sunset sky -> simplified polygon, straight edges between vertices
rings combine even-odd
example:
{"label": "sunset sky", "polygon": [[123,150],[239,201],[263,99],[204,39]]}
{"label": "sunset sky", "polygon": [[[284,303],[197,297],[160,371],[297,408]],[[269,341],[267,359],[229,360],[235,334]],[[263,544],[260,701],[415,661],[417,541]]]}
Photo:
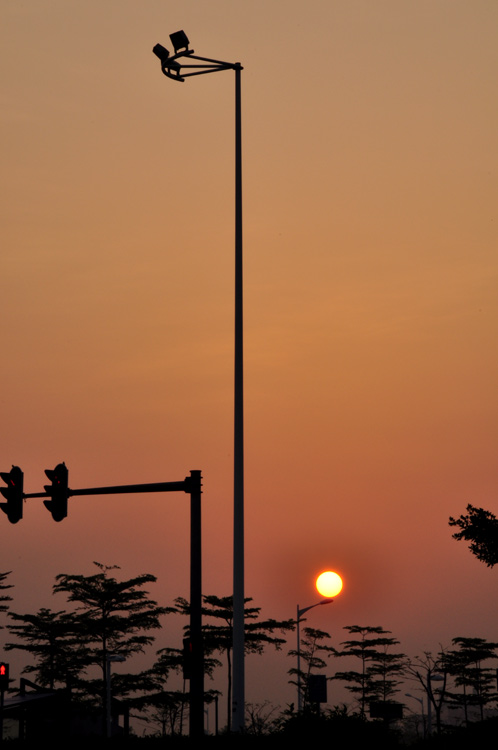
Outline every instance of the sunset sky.
{"label": "sunset sky", "polygon": [[[344,625],[379,625],[391,631],[409,656],[449,644],[454,636],[497,638],[496,597],[498,576],[452,539],[447,517],[463,513],[468,502],[498,514],[498,214],[498,105],[496,96],[498,9],[496,0],[251,0],[184,0],[180,4],[146,0],[3,0],[0,6],[1,108],[1,406],[0,469],[23,468],[26,492],[42,491],[46,470],[65,460],[71,488],[184,479],[193,468],[203,471],[204,593],[228,595],[232,586],[234,187],[234,75],[229,71],[177,83],[164,78],[151,47],[184,28],[197,54],[242,64],[244,219],[246,519],[246,592],[266,617],[291,618],[297,609],[318,600],[313,579],[324,569],[338,570],[345,588],[332,606],[310,611],[307,624],[329,631],[335,646],[346,637]],[[40,500],[26,501],[23,521],[13,526],[2,513],[1,571],[12,570],[16,612],[65,605],[50,592],[57,573],[93,573],[92,561],[121,566],[125,578],[144,572],[158,575],[154,595],[164,606],[189,593],[187,494],[72,498],[67,520],[55,524]],[[246,698],[285,704],[294,698],[285,673],[293,664],[283,651],[264,680],[264,660],[249,661]],[[166,619],[156,647],[180,645],[178,623]]]}

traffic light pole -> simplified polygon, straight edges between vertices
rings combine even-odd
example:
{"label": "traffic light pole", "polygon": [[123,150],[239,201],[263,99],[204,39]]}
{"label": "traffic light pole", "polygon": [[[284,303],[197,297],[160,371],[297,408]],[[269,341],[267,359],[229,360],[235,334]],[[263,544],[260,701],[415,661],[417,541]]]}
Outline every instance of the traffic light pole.
{"label": "traffic light pole", "polygon": [[4,699],[5,691],[8,690],[9,684],[9,664],[4,662],[0,662],[0,742],[3,742],[3,730],[4,708]]}
{"label": "traffic light pole", "polygon": [[[184,492],[190,495],[191,510],[190,518],[190,630],[192,645],[192,668],[190,682],[190,693],[189,730],[191,738],[203,736],[204,718],[204,666],[202,636],[202,579],[201,508],[202,478],[200,470],[192,470],[189,476],[182,481],[127,485],[79,489],[67,489],[67,497],[75,496],[159,492]],[[49,492],[24,494],[24,499],[44,497],[51,497]]]}

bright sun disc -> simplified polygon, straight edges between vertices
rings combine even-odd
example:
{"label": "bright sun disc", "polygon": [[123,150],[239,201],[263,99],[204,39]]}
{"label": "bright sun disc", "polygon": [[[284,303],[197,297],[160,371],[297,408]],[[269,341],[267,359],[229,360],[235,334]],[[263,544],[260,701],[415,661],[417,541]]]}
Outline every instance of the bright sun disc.
{"label": "bright sun disc", "polygon": [[336,573],[331,571],[327,571],[318,576],[316,583],[316,588],[321,595],[325,597],[334,597],[342,591],[343,583],[341,577]]}

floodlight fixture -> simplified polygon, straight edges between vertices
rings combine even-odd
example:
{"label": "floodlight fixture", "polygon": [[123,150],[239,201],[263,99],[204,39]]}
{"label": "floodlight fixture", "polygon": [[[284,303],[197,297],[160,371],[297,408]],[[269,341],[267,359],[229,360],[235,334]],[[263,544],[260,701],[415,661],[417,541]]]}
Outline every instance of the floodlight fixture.
{"label": "floodlight fixture", "polygon": [[170,54],[168,50],[165,47],[158,43],[153,48],[153,52],[160,60],[162,64],[166,64]]}
{"label": "floodlight fixture", "polygon": [[180,30],[169,35],[174,49],[176,55],[180,50],[188,50],[189,45],[189,41],[184,31]]}
{"label": "floodlight fixture", "polygon": [[153,48],[153,52],[159,59],[161,63],[161,68],[163,73],[171,79],[183,81],[183,79],[180,74],[181,66],[176,60],[176,55],[170,57],[170,53],[165,47],[158,43]]}

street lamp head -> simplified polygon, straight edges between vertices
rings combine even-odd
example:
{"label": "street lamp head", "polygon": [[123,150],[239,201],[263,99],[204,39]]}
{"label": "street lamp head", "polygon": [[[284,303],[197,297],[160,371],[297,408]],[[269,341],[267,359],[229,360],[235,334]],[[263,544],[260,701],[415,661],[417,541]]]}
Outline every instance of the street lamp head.
{"label": "street lamp head", "polygon": [[175,80],[183,81],[184,80],[181,76],[181,65],[176,60],[174,56],[170,59],[170,53],[165,47],[158,43],[154,46],[152,51],[160,59],[162,72],[167,76]]}
{"label": "street lamp head", "polygon": [[162,65],[166,65],[170,54],[168,50],[159,43],[153,47],[153,52],[160,60]]}
{"label": "street lamp head", "polygon": [[189,48],[189,40],[184,31],[180,30],[169,35],[173,46],[173,54],[160,44],[156,44],[153,48],[153,53],[160,59],[162,74],[176,81],[184,81],[187,77],[196,76],[207,73],[228,70],[235,70],[238,77],[243,67],[239,63],[230,63],[209,58],[196,56],[193,49]]}
{"label": "street lamp head", "polygon": [[180,50],[188,50],[189,41],[184,31],[180,30],[169,35],[174,49],[176,55]]}

